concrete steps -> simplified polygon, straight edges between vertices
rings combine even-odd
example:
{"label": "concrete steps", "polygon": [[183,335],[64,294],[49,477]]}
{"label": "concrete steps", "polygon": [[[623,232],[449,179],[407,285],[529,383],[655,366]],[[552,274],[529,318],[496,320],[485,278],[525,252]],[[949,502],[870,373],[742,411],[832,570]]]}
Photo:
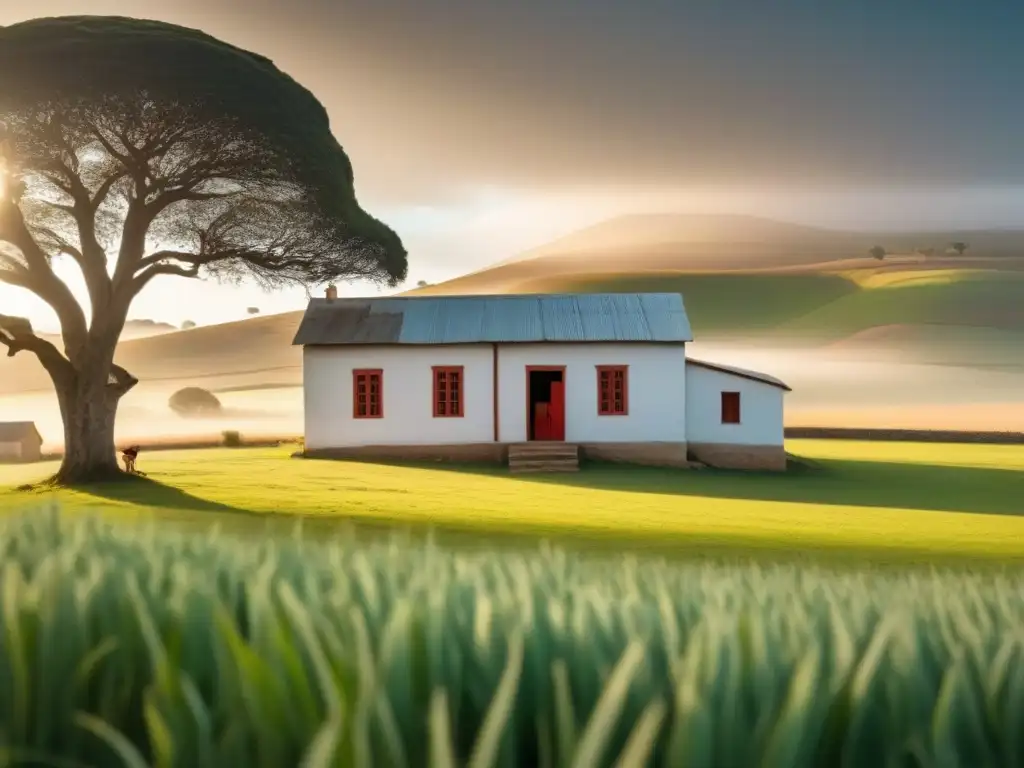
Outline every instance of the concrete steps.
{"label": "concrete steps", "polygon": [[538,472],[574,472],[579,470],[579,451],[577,445],[562,442],[535,441],[531,442],[509,445],[508,461],[510,473]]}

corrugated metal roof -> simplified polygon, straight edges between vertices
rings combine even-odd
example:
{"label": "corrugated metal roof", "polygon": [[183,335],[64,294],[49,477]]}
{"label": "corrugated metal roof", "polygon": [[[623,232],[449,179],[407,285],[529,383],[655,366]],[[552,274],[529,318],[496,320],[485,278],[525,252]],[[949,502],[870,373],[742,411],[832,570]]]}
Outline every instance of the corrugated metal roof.
{"label": "corrugated metal roof", "polygon": [[736,367],[689,358],[687,358],[687,363],[691,364],[711,370],[756,381],[780,388],[786,391],[792,391],[790,387],[779,379],[764,373]]}
{"label": "corrugated metal roof", "polygon": [[519,343],[528,342],[600,342],[604,341],[683,342],[692,341],[692,333],[681,296],[677,293],[658,294],[500,295],[472,296],[420,296],[353,299],[312,299],[293,341],[295,345],[402,344],[432,345],[489,342]]}

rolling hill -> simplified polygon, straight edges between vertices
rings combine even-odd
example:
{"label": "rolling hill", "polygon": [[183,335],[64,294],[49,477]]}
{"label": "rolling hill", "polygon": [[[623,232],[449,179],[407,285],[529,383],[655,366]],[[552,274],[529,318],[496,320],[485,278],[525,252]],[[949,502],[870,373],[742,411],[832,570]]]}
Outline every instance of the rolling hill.
{"label": "rolling hill", "polygon": [[[414,291],[418,293],[521,293],[680,291],[684,296],[698,340],[743,340],[758,344],[829,346],[834,350],[903,353],[909,360],[1024,369],[1024,231],[873,233],[839,232],[748,217],[668,216],[629,216],[604,222],[478,272]],[[881,262],[864,255],[876,243],[892,252]],[[970,244],[965,255],[947,253],[947,245],[958,240]],[[874,328],[888,328],[885,334],[868,334]],[[935,249],[927,258],[916,249]]]}
{"label": "rolling hill", "polygon": [[[115,359],[146,384],[185,381],[216,390],[222,386],[264,386],[271,383],[292,387],[301,383],[301,349],[290,345],[302,316],[302,312],[288,312],[140,338],[121,339]],[[0,396],[30,391],[50,390],[52,386],[45,372],[32,355],[20,354],[12,358],[4,358],[1,363],[4,374],[0,379]]]}
{"label": "rolling hill", "polygon": [[[903,361],[1024,370],[1024,232],[850,233],[825,230],[745,217],[633,216],[601,224],[476,273],[408,293],[412,294],[676,291],[683,293],[698,341],[740,341],[768,348],[806,346],[857,355],[878,352],[894,353]],[[289,345],[302,313],[292,312],[140,338],[123,338],[116,359],[146,383],[187,382],[221,391],[298,385],[301,380],[301,351]],[[34,358],[21,355],[3,362],[0,395],[50,389],[46,376]],[[914,247],[943,249],[947,242],[960,239],[971,244],[967,256],[922,256],[911,253]],[[880,262],[863,256],[874,243],[908,251]]]}

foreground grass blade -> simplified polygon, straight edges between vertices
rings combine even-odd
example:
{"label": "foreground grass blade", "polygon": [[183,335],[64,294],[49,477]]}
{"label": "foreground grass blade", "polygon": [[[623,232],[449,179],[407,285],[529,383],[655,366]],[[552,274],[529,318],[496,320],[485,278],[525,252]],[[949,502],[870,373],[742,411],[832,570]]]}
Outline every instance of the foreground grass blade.
{"label": "foreground grass blade", "polygon": [[665,719],[668,707],[664,701],[659,700],[648,705],[637,722],[626,743],[621,754],[615,764],[615,768],[641,768],[647,765],[655,746],[659,731]]}
{"label": "foreground grass blade", "polygon": [[102,720],[86,713],[78,712],[75,717],[76,724],[94,735],[108,745],[115,753],[122,763],[123,768],[151,768],[137,749],[123,734]]}
{"label": "foreground grass blade", "polygon": [[598,765],[624,707],[629,688],[644,658],[644,649],[642,643],[634,642],[628,646],[613,671],[581,736],[573,762],[573,768],[587,768]]}
{"label": "foreground grass blade", "polygon": [[523,664],[524,647],[522,634],[518,632],[509,640],[508,661],[493,700],[477,738],[475,746],[466,768],[492,768],[497,765],[497,760],[503,733],[513,708]]}
{"label": "foreground grass blade", "polygon": [[451,742],[451,729],[446,692],[442,689],[436,689],[431,697],[429,714],[430,768],[457,768]]}

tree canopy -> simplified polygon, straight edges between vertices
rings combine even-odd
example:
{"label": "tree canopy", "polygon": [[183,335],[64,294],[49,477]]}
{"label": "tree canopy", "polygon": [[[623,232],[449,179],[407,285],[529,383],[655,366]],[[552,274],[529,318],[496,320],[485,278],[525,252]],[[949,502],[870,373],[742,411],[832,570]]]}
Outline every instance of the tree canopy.
{"label": "tree canopy", "polygon": [[[397,234],[358,205],[350,160],[332,133],[326,111],[316,98],[266,58],[232,46],[201,32],[169,24],[118,17],[79,16],[36,20],[0,28],[0,156],[4,189],[0,199],[0,281],[35,293],[53,308],[61,323],[64,351],[35,334],[26,319],[0,314],[0,342],[13,354],[24,350],[35,354],[53,378],[65,423],[65,465],[74,453],[81,468],[100,462],[114,469],[113,422],[117,401],[138,381],[114,362],[114,350],[133,299],[154,277],[165,276],[252,279],[267,287],[290,283],[316,285],[339,279],[359,279],[396,284],[406,276],[406,252]],[[91,303],[91,317],[51,267],[57,258],[71,259],[81,270]]]}
{"label": "tree canopy", "polygon": [[[267,241],[267,234],[251,220],[266,215],[272,206],[276,224],[290,202],[289,222],[306,228],[299,269],[267,268],[253,258],[248,265],[263,280],[327,281],[337,263],[340,274],[397,283],[406,276],[406,253],[396,233],[358,206],[351,162],[331,132],[327,112],[313,94],[282,72],[269,59],[225,43],[202,32],[166,23],[126,18],[82,16],[40,19],[0,28],[0,115],[16,170],[37,171],[43,157],[98,144],[129,172],[147,163],[167,189],[193,184],[192,191],[219,186],[221,193],[247,185],[246,205],[216,230],[223,246],[244,238]],[[63,144],[24,135],[34,122],[44,122],[66,134]],[[231,150],[217,162],[181,175],[188,161],[224,148]],[[131,153],[123,138],[136,144]],[[354,259],[359,248],[367,252]]]}

